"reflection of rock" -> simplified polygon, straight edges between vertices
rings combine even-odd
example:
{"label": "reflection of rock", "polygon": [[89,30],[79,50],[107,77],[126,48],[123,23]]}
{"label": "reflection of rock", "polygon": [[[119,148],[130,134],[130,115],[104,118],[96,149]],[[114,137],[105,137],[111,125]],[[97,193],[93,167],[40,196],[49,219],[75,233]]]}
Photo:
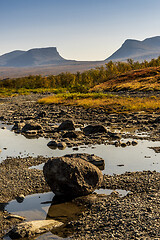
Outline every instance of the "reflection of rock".
{"label": "reflection of rock", "polygon": [[62,203],[52,204],[49,208],[47,216],[47,219],[54,219],[64,223],[66,223],[68,222],[76,219],[78,214],[81,214],[84,209],[84,207],[80,206],[73,202],[64,202]]}
{"label": "reflection of rock", "polygon": [[107,129],[102,125],[90,125],[86,126],[83,130],[86,135],[90,134],[101,133],[106,133],[107,131]]}
{"label": "reflection of rock", "polygon": [[23,134],[26,138],[30,139],[34,138],[38,138],[37,134],[37,130],[29,130],[24,133]]}
{"label": "reflection of rock", "polygon": [[80,158],[88,162],[89,162],[98,167],[101,167],[101,170],[105,170],[104,169],[105,164],[103,159],[93,154],[89,155],[91,154],[81,153],[77,153],[79,154],[68,154],[63,157],[68,157],[72,159],[73,159],[73,161],[77,159],[78,158]]}
{"label": "reflection of rock", "polygon": [[14,239],[25,238],[25,237],[29,238],[36,235],[37,234],[43,233],[52,230],[54,228],[59,227],[63,225],[63,223],[53,220],[41,220],[37,221],[33,221],[17,224],[8,234],[10,238]]}
{"label": "reflection of rock", "polygon": [[62,122],[57,129],[58,131],[65,130],[75,130],[74,122],[71,120],[67,120],[63,122]]}
{"label": "reflection of rock", "polygon": [[56,195],[69,195],[72,197],[86,195],[91,193],[100,186],[103,180],[103,176],[100,170],[92,164],[83,160],[80,158],[73,159],[68,157],[56,157],[58,158],[53,158],[48,160],[48,162],[44,164],[43,171],[46,180],[48,184]]}

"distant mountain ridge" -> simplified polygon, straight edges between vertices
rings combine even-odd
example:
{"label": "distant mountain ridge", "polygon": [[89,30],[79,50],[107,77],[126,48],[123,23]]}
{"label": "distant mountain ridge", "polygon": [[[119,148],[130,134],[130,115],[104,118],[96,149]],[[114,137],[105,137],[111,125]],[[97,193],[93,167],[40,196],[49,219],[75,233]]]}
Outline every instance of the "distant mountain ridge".
{"label": "distant mountain ridge", "polygon": [[[0,67],[23,68],[27,67],[28,68],[48,66],[48,67],[52,66],[71,66],[75,65],[75,70],[77,65],[78,66],[82,65],[87,67],[85,69],[89,69],[91,65],[93,69],[94,65],[95,66],[104,64],[110,60],[115,61],[127,61],[127,59],[131,58],[136,61],[150,60],[153,58],[157,58],[160,54],[160,36],[155,36],[157,37],[148,38],[142,41],[131,39],[127,39],[122,45],[119,49],[106,59],[102,61],[84,61],[68,60],[63,58],[58,52],[56,47],[36,48],[25,51],[18,50],[7,53],[0,56]],[[77,70],[80,68],[77,66]]]}
{"label": "distant mountain ridge", "polygon": [[148,38],[142,41],[132,39],[128,39],[123,43],[121,47],[108,58],[104,61],[111,61],[109,60],[116,61],[125,61],[130,58],[131,58],[136,61],[152,60],[150,59],[154,58],[158,58],[156,57],[160,56],[160,36],[158,36],[154,37]]}
{"label": "distant mountain ridge", "polygon": [[46,48],[39,48],[31,49],[27,51],[23,51],[17,50],[0,56],[0,66],[7,67],[30,67],[46,65],[51,65],[49,64],[58,65],[64,63],[70,62],[70,60],[67,60],[60,56],[60,55],[58,52],[56,47],[50,47]]}

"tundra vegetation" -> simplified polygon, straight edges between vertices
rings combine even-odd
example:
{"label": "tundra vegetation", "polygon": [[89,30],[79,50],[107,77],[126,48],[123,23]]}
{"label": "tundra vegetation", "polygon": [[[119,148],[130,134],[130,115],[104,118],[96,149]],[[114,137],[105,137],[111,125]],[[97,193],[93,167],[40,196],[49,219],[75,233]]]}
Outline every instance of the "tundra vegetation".
{"label": "tundra vegetation", "polygon": [[[65,104],[82,106],[87,107],[102,107],[110,111],[116,112],[133,111],[151,111],[159,109],[159,96],[154,94],[158,91],[160,91],[160,56],[156,59],[152,59],[151,61],[135,62],[131,59],[126,62],[114,62],[110,61],[103,66],[97,67],[93,69],[82,72],[72,73],[67,72],[56,75],[44,76],[39,75],[10,79],[4,79],[0,81],[0,92],[1,96],[5,95],[24,94],[28,94],[31,92],[39,93],[48,92],[55,94],[51,97],[44,98],[38,101],[44,104]],[[119,92],[127,92],[153,92],[153,95],[147,95],[143,97],[137,95],[137,97],[132,97],[118,94]],[[112,94],[108,94],[108,92],[116,92],[118,95]]]}

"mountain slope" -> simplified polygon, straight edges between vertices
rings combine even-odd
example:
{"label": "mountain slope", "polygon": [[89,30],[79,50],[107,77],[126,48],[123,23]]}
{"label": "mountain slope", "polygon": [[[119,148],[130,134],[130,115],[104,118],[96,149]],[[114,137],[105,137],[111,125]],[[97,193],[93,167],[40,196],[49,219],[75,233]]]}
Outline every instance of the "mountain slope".
{"label": "mountain slope", "polygon": [[148,38],[142,41],[135,40],[129,39],[126,40],[119,49],[108,58],[104,61],[111,61],[109,60],[116,61],[125,61],[130,58],[140,61],[146,60],[150,60],[153,58],[157,58],[160,54],[160,36],[158,36],[156,37]]}
{"label": "mountain slope", "polygon": [[69,61],[60,56],[56,48],[57,47],[49,47],[47,48],[39,48],[31,49],[27,51],[15,51],[11,53],[6,54],[2,56],[0,56],[0,66],[13,67],[32,67],[37,66],[48,65],[53,64],[58,65],[63,63]]}
{"label": "mountain slope", "polygon": [[0,56],[0,66],[6,66],[7,62],[10,61],[10,60],[15,58],[18,57],[24,53],[25,53],[25,51],[15,50],[17,51],[13,51]]}

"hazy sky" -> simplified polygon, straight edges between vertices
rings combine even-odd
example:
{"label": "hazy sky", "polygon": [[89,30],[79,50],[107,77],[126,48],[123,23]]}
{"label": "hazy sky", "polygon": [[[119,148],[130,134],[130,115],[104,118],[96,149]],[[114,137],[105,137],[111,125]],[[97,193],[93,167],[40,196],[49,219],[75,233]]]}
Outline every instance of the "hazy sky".
{"label": "hazy sky", "polygon": [[24,50],[41,47],[56,46],[60,54],[66,59],[87,60],[103,60],[109,56],[122,45],[122,44],[127,38],[141,40],[149,37],[156,36],[160,36],[160,0],[0,0],[0,55],[4,53],[19,49]]}

